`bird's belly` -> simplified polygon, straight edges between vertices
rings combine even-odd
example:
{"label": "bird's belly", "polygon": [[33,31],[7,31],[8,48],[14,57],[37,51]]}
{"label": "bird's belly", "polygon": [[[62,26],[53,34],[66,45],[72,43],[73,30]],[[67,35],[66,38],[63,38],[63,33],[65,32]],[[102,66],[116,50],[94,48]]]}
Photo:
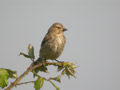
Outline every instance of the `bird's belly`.
{"label": "bird's belly", "polygon": [[57,38],[54,40],[50,40],[46,45],[46,46],[41,48],[40,55],[41,56],[47,59],[51,59],[54,60],[58,58],[61,54],[64,48],[64,43],[65,45],[64,40],[63,38]]}

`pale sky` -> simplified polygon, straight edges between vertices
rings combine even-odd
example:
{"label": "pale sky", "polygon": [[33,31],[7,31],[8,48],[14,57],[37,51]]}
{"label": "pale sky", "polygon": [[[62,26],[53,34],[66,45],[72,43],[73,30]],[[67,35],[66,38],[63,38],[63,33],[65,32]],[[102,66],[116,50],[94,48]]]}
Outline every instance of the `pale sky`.
{"label": "pale sky", "polygon": [[[75,62],[79,67],[75,70],[77,70],[76,79],[72,78],[69,80],[65,75],[62,79],[62,83],[54,83],[62,90],[120,90],[120,0],[0,0],[0,59],[1,57],[0,64],[0,68],[7,68],[18,71],[18,76],[22,74],[31,63],[30,59],[27,59],[22,56],[18,56],[21,51],[27,53],[27,48],[28,44],[32,44],[34,46],[36,59],[38,58],[40,46],[42,40],[47,32],[49,28],[53,23],[58,22],[62,23],[69,30],[65,34],[67,41],[64,52],[62,54],[57,60]],[[11,89],[13,90],[34,90],[33,84],[28,84],[26,85],[19,86],[16,88]],[[56,76],[56,68],[50,66],[49,72],[52,72],[47,75],[43,73],[41,75],[48,77],[51,76]],[[46,82],[41,90],[56,90],[50,83]],[[22,81],[31,81],[33,77],[30,72]]]}

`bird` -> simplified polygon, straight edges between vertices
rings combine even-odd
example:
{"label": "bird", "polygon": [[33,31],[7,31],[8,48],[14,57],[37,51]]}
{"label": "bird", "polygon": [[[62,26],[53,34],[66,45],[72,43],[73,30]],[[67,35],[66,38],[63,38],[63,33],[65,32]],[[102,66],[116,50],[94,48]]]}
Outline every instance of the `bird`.
{"label": "bird", "polygon": [[54,60],[58,61],[57,58],[61,55],[63,51],[65,46],[66,40],[64,33],[64,32],[68,30],[68,29],[63,26],[62,24],[57,22],[58,23],[54,23],[49,29],[47,33],[43,39],[42,41],[40,50],[39,55],[39,59],[37,60],[38,62],[45,61],[51,59],[49,60]]}

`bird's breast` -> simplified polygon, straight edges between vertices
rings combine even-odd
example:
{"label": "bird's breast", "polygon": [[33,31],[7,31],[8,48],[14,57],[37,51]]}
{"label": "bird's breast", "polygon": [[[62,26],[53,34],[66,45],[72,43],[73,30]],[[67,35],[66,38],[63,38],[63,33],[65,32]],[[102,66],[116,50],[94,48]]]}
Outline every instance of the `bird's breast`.
{"label": "bird's breast", "polygon": [[52,38],[45,43],[41,48],[41,53],[40,51],[41,55],[41,56],[45,57],[47,59],[52,59],[53,60],[59,57],[64,49],[65,41],[66,43],[65,38],[63,34],[61,34],[59,35],[52,36]]}
{"label": "bird's breast", "polygon": [[56,48],[56,52],[62,51],[64,49],[65,41],[65,37],[63,35],[59,35],[57,36],[56,37],[55,43],[56,47],[55,50]]}

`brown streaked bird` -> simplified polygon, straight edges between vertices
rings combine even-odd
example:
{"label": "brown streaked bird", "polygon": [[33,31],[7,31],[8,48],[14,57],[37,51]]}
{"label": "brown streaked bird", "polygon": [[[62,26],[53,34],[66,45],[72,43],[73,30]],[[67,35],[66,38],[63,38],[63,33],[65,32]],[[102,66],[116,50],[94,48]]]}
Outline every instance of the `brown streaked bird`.
{"label": "brown streaked bird", "polygon": [[43,40],[41,44],[40,52],[39,57],[40,55],[39,61],[42,61],[50,59],[52,60],[56,60],[61,54],[63,52],[66,41],[66,39],[63,33],[67,30],[61,23],[54,23],[49,29]]}

